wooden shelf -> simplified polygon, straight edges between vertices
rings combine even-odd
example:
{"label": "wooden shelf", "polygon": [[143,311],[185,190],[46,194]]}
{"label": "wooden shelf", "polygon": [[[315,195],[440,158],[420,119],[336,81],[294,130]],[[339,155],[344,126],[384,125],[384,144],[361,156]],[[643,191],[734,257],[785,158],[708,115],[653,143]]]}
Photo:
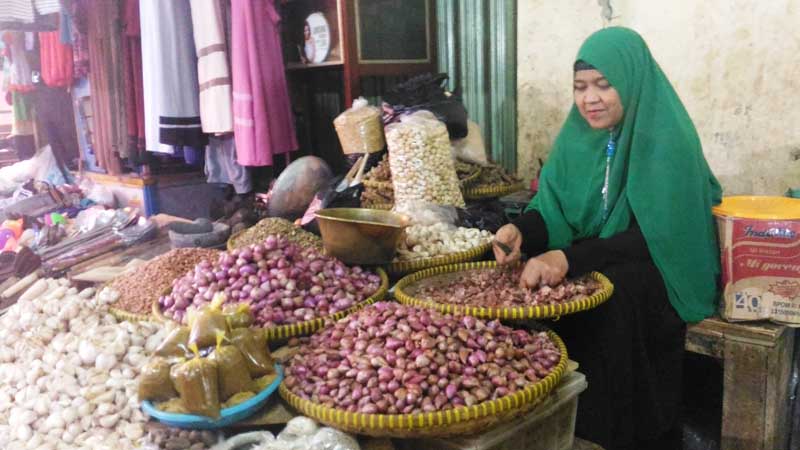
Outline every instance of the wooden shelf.
{"label": "wooden shelf", "polygon": [[286,65],[288,71],[304,70],[339,67],[341,67],[345,64],[342,62],[331,61],[333,62],[316,63],[312,64],[308,64],[296,62],[291,62]]}

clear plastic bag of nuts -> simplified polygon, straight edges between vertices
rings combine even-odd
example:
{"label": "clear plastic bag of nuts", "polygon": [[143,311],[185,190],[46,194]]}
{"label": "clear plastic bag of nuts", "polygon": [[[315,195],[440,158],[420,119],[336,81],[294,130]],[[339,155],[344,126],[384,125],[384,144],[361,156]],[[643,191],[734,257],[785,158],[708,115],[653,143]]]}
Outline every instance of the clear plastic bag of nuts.
{"label": "clear plastic bag of nuts", "polygon": [[389,151],[389,159],[395,196],[395,204],[398,211],[407,210],[409,202],[422,201],[443,205],[463,207],[465,203],[459,187],[459,183],[451,153],[450,141],[446,126],[428,111],[420,111],[402,118],[401,120],[386,127],[386,135]]}

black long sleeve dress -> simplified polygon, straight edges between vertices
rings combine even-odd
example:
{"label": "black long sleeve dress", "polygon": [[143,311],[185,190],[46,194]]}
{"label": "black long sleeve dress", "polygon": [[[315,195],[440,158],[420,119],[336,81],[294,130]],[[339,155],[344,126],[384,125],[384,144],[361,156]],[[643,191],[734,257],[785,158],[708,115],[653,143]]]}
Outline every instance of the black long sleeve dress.
{"label": "black long sleeve dress", "polygon": [[[564,341],[571,359],[577,361],[590,384],[579,400],[576,434],[601,445],[607,450],[626,449],[656,450],[663,449],[680,450],[679,415],[682,394],[683,354],[686,326],[670,303],[664,282],[650,255],[645,239],[636,224],[612,237],[582,240],[563,250],[569,265],[568,277],[579,276],[592,271],[602,272],[614,285],[614,293],[608,301],[593,310],[564,317],[551,323],[552,328]],[[529,211],[513,222],[522,231],[524,252],[531,258],[547,250],[548,235],[545,223],[538,211]]]}

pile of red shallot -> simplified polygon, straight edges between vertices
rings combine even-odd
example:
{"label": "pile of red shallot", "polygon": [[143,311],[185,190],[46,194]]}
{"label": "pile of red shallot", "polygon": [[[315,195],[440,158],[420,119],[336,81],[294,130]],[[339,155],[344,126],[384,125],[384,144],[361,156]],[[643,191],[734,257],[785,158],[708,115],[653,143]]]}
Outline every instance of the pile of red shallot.
{"label": "pile of red shallot", "polygon": [[471,316],[444,315],[436,311],[386,302],[379,302],[343,319],[312,336],[291,360],[286,370],[285,386],[298,396],[325,406],[359,413],[402,414],[440,411],[496,399],[520,390],[548,375],[561,358],[560,351],[545,333],[510,328],[497,321],[486,322]]}
{"label": "pile of red shallot", "polygon": [[440,303],[490,307],[510,307],[548,305],[568,302],[591,296],[601,288],[600,283],[587,276],[565,281],[555,286],[543,286],[535,290],[518,287],[521,270],[493,269],[483,269],[464,273],[443,284],[421,286],[413,295],[418,298],[430,300]]}
{"label": "pile of red shallot", "polygon": [[365,271],[359,267],[348,267],[342,262],[323,254],[316,248],[299,246],[278,235],[269,235],[262,244],[253,245],[221,253],[216,262],[203,261],[187,274],[173,282],[171,293],[160,298],[159,303],[164,315],[180,322],[184,320],[188,307],[198,308],[211,301],[216,293],[225,292],[228,303],[249,303],[254,319],[254,325],[268,327],[305,321],[327,316],[347,309],[366,299],[377,291],[381,281],[378,275]]}

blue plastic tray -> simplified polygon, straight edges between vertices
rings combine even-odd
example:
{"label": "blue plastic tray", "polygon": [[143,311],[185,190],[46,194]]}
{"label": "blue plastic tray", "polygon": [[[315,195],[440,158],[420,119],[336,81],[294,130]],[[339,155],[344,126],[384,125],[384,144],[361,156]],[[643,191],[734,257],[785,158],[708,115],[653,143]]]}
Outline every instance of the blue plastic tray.
{"label": "blue plastic tray", "polygon": [[160,422],[173,427],[193,429],[214,429],[227,426],[247,418],[259,410],[273,393],[277,390],[283,378],[282,366],[276,363],[275,368],[277,375],[276,379],[267,387],[255,396],[235,406],[221,410],[219,419],[214,419],[205,416],[165,412],[157,409],[150,401],[143,401],[141,406],[143,411]]}

